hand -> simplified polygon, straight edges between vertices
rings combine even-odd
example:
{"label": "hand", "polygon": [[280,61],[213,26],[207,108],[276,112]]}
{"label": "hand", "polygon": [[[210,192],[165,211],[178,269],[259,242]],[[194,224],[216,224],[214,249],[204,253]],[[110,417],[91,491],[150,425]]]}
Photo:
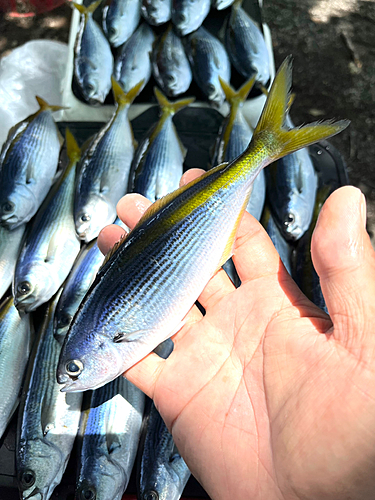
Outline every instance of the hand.
{"label": "hand", "polygon": [[[373,322],[375,317],[375,258],[365,227],[365,204],[363,195],[354,187],[344,187],[334,192],[323,206],[312,241],[312,257],[319,276],[330,317],[316,307],[305,297],[285,270],[267,234],[256,220],[245,213],[238,232],[233,259],[242,284],[236,291],[223,269],[219,271],[207,285],[199,300],[206,310],[205,317],[193,306],[184,326],[173,338],[175,349],[166,361],[152,353],[126,372],[126,377],[151,397],[173,435],[176,445],[193,473],[213,499],[271,500],[276,499],[369,499],[375,495],[375,337]],[[118,204],[118,214],[131,229],[150,203],[138,194],[125,196]],[[100,235],[99,243],[105,252],[118,240],[122,229],[110,225]],[[193,169],[183,176],[184,184],[199,174]]]}

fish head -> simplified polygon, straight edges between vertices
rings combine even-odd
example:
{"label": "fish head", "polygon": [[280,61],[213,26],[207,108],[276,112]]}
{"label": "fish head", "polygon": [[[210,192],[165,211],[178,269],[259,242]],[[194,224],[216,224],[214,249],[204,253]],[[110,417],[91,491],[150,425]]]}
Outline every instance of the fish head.
{"label": "fish head", "polygon": [[162,23],[167,21],[170,17],[170,0],[144,0],[142,7],[142,12],[146,12],[146,17],[152,25],[162,24]]}
{"label": "fish head", "polygon": [[194,0],[187,2],[183,0],[175,0],[173,6],[174,4],[174,10],[172,14],[172,19],[175,29],[179,36],[184,36],[190,32],[191,18],[194,14],[194,10],[200,9],[199,3]]}
{"label": "fish head", "polygon": [[15,305],[19,311],[27,313],[34,310],[42,304],[46,302],[50,299],[57,289],[58,285],[56,286],[57,279],[54,272],[52,270],[45,262],[40,263],[34,262],[32,267],[25,266],[25,272],[21,268],[20,272],[16,271],[13,286],[13,293]]}
{"label": "fish head", "polygon": [[28,222],[36,212],[38,207],[34,192],[26,185],[18,184],[11,194],[5,195],[0,199],[0,221],[1,225],[10,229],[14,229],[24,223]]}
{"label": "fish head", "polygon": [[68,330],[70,324],[73,318],[73,316],[67,308],[63,308],[61,309],[56,309],[54,317],[54,334],[55,338],[60,338],[58,339],[64,338]]}
{"label": "fish head", "polygon": [[78,237],[88,243],[99,235],[99,233],[104,227],[113,222],[116,216],[116,211],[115,204],[108,201],[105,197],[100,194],[93,194],[90,199],[90,201],[76,211],[75,216],[75,224]]}
{"label": "fish head", "polygon": [[82,76],[82,81],[81,90],[83,94],[84,99],[91,105],[103,104],[108,93],[110,89],[110,84],[104,88],[99,73],[88,72]]}
{"label": "fish head", "polygon": [[204,87],[204,91],[207,96],[209,100],[214,106],[219,108],[224,102],[225,97],[219,81],[217,77],[216,81],[212,80],[212,79],[205,82]]}
{"label": "fish head", "polygon": [[140,481],[141,500],[180,500],[187,479],[190,475],[186,465],[180,455],[176,454],[169,458],[169,461],[159,461],[159,465],[154,464],[149,468],[149,472],[146,474],[141,476]]}
{"label": "fish head", "polygon": [[43,500],[49,498],[56,486],[60,483],[62,475],[62,463],[66,463],[59,449],[54,445],[43,438],[28,439],[20,439],[20,461],[18,467],[18,484],[22,499]]}
{"label": "fish head", "polygon": [[81,473],[84,478],[79,479],[76,490],[76,496],[77,500],[93,500],[97,499],[104,500],[111,500],[115,498],[120,498],[128,483],[129,478],[127,478],[123,469],[110,459],[110,452],[103,454],[99,456],[90,456],[86,458],[81,466]]}
{"label": "fish head", "polygon": [[[69,331],[60,354],[60,357],[57,369],[57,381],[61,384],[65,384],[60,391],[65,392],[78,392],[98,388],[115,379],[124,372],[121,351],[112,338],[99,329],[93,328],[85,330],[85,335],[75,327],[74,319]],[[80,328],[85,328],[85,322],[84,320]]]}
{"label": "fish head", "polygon": [[308,228],[312,217],[312,211],[309,209],[308,204],[305,200],[304,197],[298,194],[293,194],[282,212],[281,226],[284,237],[288,240],[296,241],[303,235]]}

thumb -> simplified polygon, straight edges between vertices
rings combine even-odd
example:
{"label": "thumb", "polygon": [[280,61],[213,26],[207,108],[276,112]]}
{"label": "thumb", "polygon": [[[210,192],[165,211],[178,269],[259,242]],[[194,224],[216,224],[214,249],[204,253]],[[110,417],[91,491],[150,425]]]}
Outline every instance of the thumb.
{"label": "thumb", "polygon": [[357,188],[346,186],[335,191],[327,200],[322,209],[313,235],[311,249],[314,266],[320,278],[322,290],[330,316],[334,326],[333,334],[334,338],[359,357],[369,360],[375,356],[375,337],[373,333],[373,321],[375,310],[375,254],[372,248],[369,236],[366,231],[366,204],[364,196]]}

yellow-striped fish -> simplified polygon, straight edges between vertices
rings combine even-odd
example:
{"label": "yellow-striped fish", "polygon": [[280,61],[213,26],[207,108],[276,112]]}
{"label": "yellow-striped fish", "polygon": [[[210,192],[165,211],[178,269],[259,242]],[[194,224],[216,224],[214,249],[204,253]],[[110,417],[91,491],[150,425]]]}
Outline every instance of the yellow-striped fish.
{"label": "yellow-striped fish", "polygon": [[141,219],[128,238],[118,244],[102,268],[74,318],[60,357],[58,369],[58,381],[66,386],[61,390],[74,392],[98,387],[113,379],[139,361],[165,339],[180,329],[188,312],[212,276],[231,256],[237,229],[247,204],[253,182],[261,169],[277,159],[307,145],[340,132],[348,125],[348,121],[313,124],[290,130],[284,126],[291,82],[291,62],[287,59],[278,72],[250,144],[243,154],[229,164],[221,164],[190,183],[154,203]]}

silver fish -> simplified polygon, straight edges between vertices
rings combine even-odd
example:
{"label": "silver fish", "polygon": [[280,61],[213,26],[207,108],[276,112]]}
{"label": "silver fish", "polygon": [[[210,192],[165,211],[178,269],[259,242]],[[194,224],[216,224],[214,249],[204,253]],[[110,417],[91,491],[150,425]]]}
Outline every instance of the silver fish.
{"label": "silver fish", "polygon": [[62,394],[55,378],[55,371],[61,345],[53,335],[53,316],[57,299],[57,295],[50,304],[41,329],[40,338],[33,362],[25,398],[21,406],[16,456],[17,474],[21,499],[49,500],[56,486],[60,483],[64,471],[77,433],[80,416],[82,393],[74,394]]}
{"label": "silver fish", "polygon": [[174,114],[181,109],[194,101],[194,99],[184,99],[171,104],[161,92],[155,87],[154,92],[162,111],[161,117],[156,125],[154,125],[140,145],[134,157],[132,165],[132,173],[130,177],[129,187],[129,191],[136,192],[143,195],[153,202],[178,188],[183,171],[183,164],[186,153],[186,151],[179,138],[172,120]]}
{"label": "silver fish", "polygon": [[9,132],[7,140],[3,146],[0,156],[0,225],[13,229],[27,222],[34,216],[47,194],[52,184],[57,169],[60,146],[60,137],[55,123],[52,117],[52,112],[62,109],[61,106],[51,106],[41,98],[37,96],[36,98],[40,107],[38,111],[13,127]]}
{"label": "silver fish", "polygon": [[149,24],[154,25],[159,25],[164,23],[170,20],[171,18],[172,4],[172,0],[142,0],[141,12],[143,16]]}
{"label": "silver fish", "polygon": [[13,294],[16,306],[19,310],[27,312],[34,310],[40,305],[48,301],[56,292],[67,276],[80,250],[80,243],[75,232],[75,228],[73,216],[73,207],[75,167],[80,155],[80,151],[73,137],[66,128],[67,148],[69,162],[64,172],[53,188],[39,211],[27,236],[17,261],[13,285]]}
{"label": "silver fish", "polygon": [[176,31],[180,36],[184,36],[198,29],[206,18],[210,10],[211,0],[173,0],[172,5],[172,21],[175,27]]}
{"label": "silver fish", "polygon": [[151,73],[151,65],[150,54],[152,50],[152,45],[155,39],[155,35],[147,23],[142,23],[125,44],[120,48],[115,61],[114,72],[114,77],[121,85],[124,91],[127,92],[137,84],[143,80],[143,84],[140,90],[141,91],[150,79]]}
{"label": "silver fish", "polygon": [[114,47],[118,47],[128,40],[136,29],[140,20],[141,10],[141,0],[111,0],[109,4],[103,8],[103,29],[110,43]]}
{"label": "silver fish", "polygon": [[241,1],[236,0],[231,9],[225,33],[225,44],[228,54],[233,65],[241,75],[248,79],[256,75],[256,80],[264,85],[270,80],[270,64],[268,52],[263,35],[258,27],[241,7]]}
{"label": "silver fish", "polygon": [[94,137],[82,157],[76,180],[76,185],[74,209],[74,215],[77,233],[80,239],[88,242],[97,237],[101,229],[112,222],[116,216],[116,205],[120,198],[126,193],[130,168],[135,148],[135,143],[131,126],[128,117],[128,112],[130,105],[139,92],[144,82],[140,82],[125,95],[119,84],[113,80],[113,89],[117,106],[115,113],[109,121]]}
{"label": "silver fish", "polygon": [[218,39],[212,35],[204,28],[200,27],[199,29],[187,37],[185,48],[192,68],[194,79],[200,88],[211,102],[218,107],[222,105],[224,100],[224,94],[219,81],[219,76],[225,81],[230,81],[231,73],[230,61],[224,47]]}
{"label": "silver fish", "polygon": [[227,8],[231,5],[233,4],[234,0],[214,0],[213,3],[213,7],[217,9],[218,10],[222,10]]}
{"label": "silver fish", "polygon": [[26,225],[24,224],[15,229],[9,230],[0,226],[0,300],[12,282],[16,263],[21,246],[23,236],[25,231]]}
{"label": "silver fish", "polygon": [[155,43],[152,53],[151,58],[153,74],[156,80],[162,89],[168,96],[173,97],[183,93],[187,91],[192,81],[192,74],[189,62],[184,49],[181,39],[174,33],[170,24],[166,31],[161,35]]}
{"label": "silver fish", "polygon": [[261,219],[261,223],[267,232],[279,255],[287,271],[291,274],[291,266],[292,248],[289,244],[284,238],[280,232],[277,225],[274,220],[271,213],[270,207],[266,205],[263,212]]}
{"label": "silver fish", "polygon": [[179,453],[172,437],[153,402],[147,420],[147,425],[140,464],[139,485],[140,498],[144,499],[173,500],[179,500],[186,484],[191,474],[185,462]]}
{"label": "silver fish", "polygon": [[80,435],[82,435],[82,444],[78,479],[76,492],[77,498],[83,499],[88,498],[104,500],[121,500],[123,493],[127,486],[136,456],[141,428],[145,401],[145,395],[122,376],[93,392],[90,409],[82,415],[80,426]]}
{"label": "silver fish", "polygon": [[113,72],[113,58],[109,43],[98,25],[94,20],[92,15],[95,10],[100,4],[102,0],[98,0],[87,7],[72,2],[74,6],[81,14],[81,22],[77,34],[74,51],[75,51],[74,64],[74,78],[85,101],[93,105],[103,103],[111,88],[111,76]]}
{"label": "silver fish", "polygon": [[20,316],[14,305],[12,297],[8,297],[0,306],[0,374],[1,388],[0,411],[0,439],[3,434],[10,419],[17,405],[22,382],[29,354],[32,339],[31,334],[31,328],[29,315]]}

